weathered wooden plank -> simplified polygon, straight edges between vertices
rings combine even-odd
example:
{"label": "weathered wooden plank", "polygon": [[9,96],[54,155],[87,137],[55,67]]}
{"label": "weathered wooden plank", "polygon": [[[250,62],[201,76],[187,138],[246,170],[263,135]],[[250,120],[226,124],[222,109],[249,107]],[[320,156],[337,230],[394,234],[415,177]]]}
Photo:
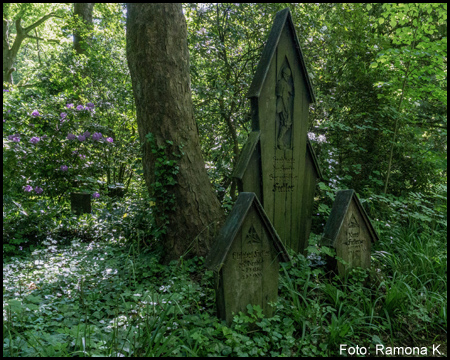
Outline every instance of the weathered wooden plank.
{"label": "weathered wooden plank", "polygon": [[310,170],[306,167],[307,147],[306,143],[307,139],[308,120],[309,112],[309,104],[306,92],[304,74],[300,73],[301,81],[299,81],[299,87],[301,90],[301,96],[298,102],[299,107],[298,112],[300,119],[297,123],[301,129],[298,129],[298,144],[299,150],[297,154],[299,158],[298,167],[298,175],[300,180],[298,181],[299,193],[296,200],[302,205],[297,208],[298,211],[296,215],[298,220],[296,236],[297,242],[295,245],[294,250],[298,252],[303,252],[305,244],[305,233],[308,222],[308,215],[310,211],[308,208],[309,204],[305,192],[304,182],[308,179],[309,175],[306,171]]}
{"label": "weathered wooden plank", "polygon": [[237,181],[238,191],[241,192],[254,192],[262,203],[263,202],[262,189],[261,155],[260,141],[260,131],[254,131],[250,133],[246,143],[243,148],[235,170],[232,176]]}
{"label": "weathered wooden plank", "polygon": [[238,164],[237,162],[236,167],[232,175],[234,178],[241,179],[243,178],[248,167],[252,156],[255,150],[260,138],[260,131],[252,131],[249,135],[245,144],[240,154]]}
{"label": "weathered wooden plank", "polygon": [[[276,125],[274,118],[276,111],[276,97],[275,88],[277,76],[276,62],[274,60],[270,65],[266,77],[267,86],[264,86],[261,90],[261,95],[258,102],[259,123],[261,131],[260,144],[261,142],[261,163],[264,207],[272,224],[274,224],[275,206],[274,177],[269,175],[273,172],[276,144]],[[275,226],[280,236],[283,240],[283,232],[281,228]]]}
{"label": "weathered wooden plank", "polygon": [[308,240],[311,228],[312,220],[312,214],[314,199],[315,188],[316,184],[317,174],[310,152],[307,147],[307,153],[305,157],[306,162],[305,165],[306,170],[305,173],[304,189],[303,191],[305,206],[304,205],[305,210],[304,227],[299,243],[299,251],[303,251],[308,245]]}

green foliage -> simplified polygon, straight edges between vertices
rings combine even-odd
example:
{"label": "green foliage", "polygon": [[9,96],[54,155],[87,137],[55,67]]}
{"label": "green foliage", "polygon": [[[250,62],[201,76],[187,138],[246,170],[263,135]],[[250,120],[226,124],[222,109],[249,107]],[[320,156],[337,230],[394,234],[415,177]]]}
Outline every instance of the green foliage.
{"label": "green foliage", "polygon": [[4,255],[24,256],[49,241],[60,244],[67,244],[74,236],[85,242],[101,239],[108,240],[117,239],[121,241],[134,243],[140,248],[153,247],[154,243],[153,226],[154,222],[148,194],[143,191],[142,184],[132,184],[131,191],[121,199],[113,198],[106,196],[93,200],[93,213],[76,216],[71,214],[68,200],[56,203],[44,198],[31,201],[18,202],[8,196],[4,196],[3,209],[3,251]]}
{"label": "green foliage", "polygon": [[[297,31],[316,93],[318,102],[312,106],[311,138],[322,164],[324,173],[334,186],[342,188],[352,188],[361,193],[364,189],[377,193],[383,192],[388,170],[391,142],[395,142],[388,190],[397,196],[413,191],[426,192],[431,184],[441,183],[446,176],[446,97],[445,80],[441,75],[446,72],[446,23],[445,4],[375,5],[355,4],[304,4],[295,6],[292,10],[295,23],[299,24]],[[388,17],[401,18],[402,23],[392,29]],[[411,40],[414,35],[417,40],[413,47]],[[393,137],[397,124],[397,137]],[[383,17],[383,25],[378,21]]]}
{"label": "green foliage", "polygon": [[[73,53],[71,41],[62,42],[54,48],[45,48],[46,54],[38,62],[33,62],[34,51],[28,54],[30,66],[20,73],[33,84],[25,86],[9,86],[3,97],[3,148],[3,194],[22,204],[25,209],[35,207],[32,203],[38,199],[53,199],[52,209],[57,201],[62,208],[69,192],[74,190],[100,193],[100,195],[121,196],[130,186],[133,176],[139,181],[135,173],[141,172],[141,167],[133,101],[131,95],[131,84],[126,81],[128,74],[125,58],[123,16],[118,5],[98,5],[107,18],[100,14],[93,35],[95,39],[84,55],[78,56]],[[67,139],[68,134],[80,135],[87,131],[91,133],[83,141]],[[43,188],[43,192],[38,194],[23,191],[26,186]],[[74,109],[80,104],[85,105],[90,102],[92,111]],[[93,133],[102,133],[101,140],[93,140]],[[67,35],[71,35],[72,29],[61,29]],[[29,142],[33,137],[40,139],[35,144]],[[31,233],[31,223],[23,231]],[[38,110],[39,116],[32,116],[33,110]],[[69,103],[74,104],[74,108],[66,108]],[[64,118],[61,113],[67,113]]]}
{"label": "green foliage", "polygon": [[[72,109],[67,107],[69,100],[59,96],[43,98],[38,94],[31,92],[31,97],[29,101],[30,92],[23,94],[14,90],[3,97],[3,115],[5,119],[3,137],[3,161],[7,169],[3,174],[3,193],[21,193],[26,185],[34,187],[39,186],[43,189],[45,194],[53,198],[65,194],[74,187],[79,187],[83,190],[91,192],[98,190],[108,170],[108,161],[112,154],[119,155],[114,149],[116,145],[107,141],[113,130],[99,124],[105,109],[101,106],[94,110],[87,107],[80,111],[76,109],[77,104],[72,104]],[[102,138],[95,140],[91,137],[96,133],[103,133]],[[78,138],[68,139],[69,134],[78,136]],[[31,115],[36,109],[40,115]],[[19,142],[12,138],[14,135],[18,136]],[[121,144],[119,139],[115,139],[117,143]],[[36,143],[31,142],[34,137]],[[62,171],[63,166],[68,168]],[[80,138],[83,134],[87,135]]]}
{"label": "green foliage", "polygon": [[[172,141],[166,140],[164,145],[157,144],[153,134],[149,133],[145,136],[151,146],[151,150],[154,158],[154,181],[152,184],[151,194],[152,202],[155,206],[154,211],[155,229],[154,236],[158,238],[167,232],[167,227],[169,224],[169,218],[168,213],[173,210],[176,201],[175,194],[170,189],[177,184],[176,176],[179,171],[178,161],[184,154],[182,150],[182,146],[178,146],[178,149],[175,149]],[[172,156],[167,156],[168,152]]]}
{"label": "green foliage", "polygon": [[[174,261],[168,266],[161,264],[162,248],[143,252],[138,243],[126,245],[117,241],[123,234],[109,230],[112,237],[109,241],[83,241],[74,233],[69,235],[65,244],[50,235],[40,248],[21,258],[7,258],[4,267],[4,356],[112,356],[306,356],[332,356],[338,353],[340,344],[357,344],[373,350],[377,343],[388,345],[400,343],[412,346],[428,346],[430,341],[440,343],[446,339],[446,311],[447,295],[446,252],[442,246],[446,234],[442,231],[439,236],[422,231],[415,225],[392,241],[388,237],[376,246],[373,268],[366,270],[356,269],[345,279],[329,277],[315,257],[291,254],[293,262],[282,264],[280,271],[280,291],[273,318],[265,318],[260,307],[248,305],[246,311],[235,315],[230,328],[216,317],[213,273],[205,270],[202,258]],[[92,216],[91,227],[103,240],[107,234],[102,215]],[[419,265],[412,258],[421,259]],[[405,228],[397,227],[394,233]]]}
{"label": "green foliage", "polygon": [[189,30],[188,41],[190,52],[192,91],[195,115],[201,139],[201,145],[209,174],[221,200],[230,194],[231,174],[239,156],[240,149],[243,145],[250,130],[250,122],[249,105],[245,98],[249,88],[271,24],[271,16],[264,16],[264,12],[274,13],[282,8],[280,4],[185,4],[184,9]]}

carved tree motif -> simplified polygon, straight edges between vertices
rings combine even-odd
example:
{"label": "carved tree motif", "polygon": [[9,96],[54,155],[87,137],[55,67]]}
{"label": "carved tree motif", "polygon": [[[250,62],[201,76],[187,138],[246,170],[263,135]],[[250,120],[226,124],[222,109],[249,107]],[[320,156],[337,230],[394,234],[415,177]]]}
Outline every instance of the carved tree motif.
{"label": "carved tree motif", "polygon": [[245,242],[247,243],[245,244],[260,244],[261,242],[261,240],[255,229],[253,225],[252,224],[246,236]]}
{"label": "carved tree motif", "polygon": [[360,227],[354,214],[352,214],[349,220],[348,225],[348,239],[351,240],[355,240],[359,238],[360,231]]}

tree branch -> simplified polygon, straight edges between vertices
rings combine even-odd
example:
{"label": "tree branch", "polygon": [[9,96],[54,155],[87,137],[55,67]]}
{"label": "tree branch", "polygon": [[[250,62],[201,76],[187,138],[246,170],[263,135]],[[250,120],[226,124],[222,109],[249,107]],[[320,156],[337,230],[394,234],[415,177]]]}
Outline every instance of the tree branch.
{"label": "tree branch", "polygon": [[30,35],[26,35],[27,38],[49,42],[54,42],[59,44],[60,42],[59,40],[55,39],[46,39],[39,37]]}
{"label": "tree branch", "polygon": [[55,13],[51,13],[44,16],[33,24],[25,28],[23,28],[23,32],[26,34],[31,30],[32,30],[44,22],[51,17],[57,17],[57,15]]}

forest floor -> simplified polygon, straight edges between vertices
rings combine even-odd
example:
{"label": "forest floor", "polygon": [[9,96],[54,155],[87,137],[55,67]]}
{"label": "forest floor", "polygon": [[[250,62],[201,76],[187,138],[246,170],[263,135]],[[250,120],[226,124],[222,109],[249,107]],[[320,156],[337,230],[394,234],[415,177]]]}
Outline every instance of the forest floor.
{"label": "forest floor", "polygon": [[[341,344],[367,349],[372,355],[387,356],[390,347],[402,348],[406,351],[425,351],[428,356],[447,356],[447,332],[446,257],[436,245],[425,255],[438,267],[437,262],[445,261],[445,273],[439,273],[437,279],[425,274],[404,274],[380,266],[380,260],[393,251],[375,251],[373,264],[379,271],[357,271],[345,282],[327,277],[320,266],[300,255],[294,255],[292,264],[284,264],[280,270],[279,297],[273,318],[264,318],[258,307],[249,308],[247,314],[236,315],[230,328],[217,318],[213,285],[213,273],[204,269],[203,258],[175,261],[166,267],[160,263],[160,253],[157,249],[141,248],[136,244],[130,246],[114,241],[85,241],[75,238],[62,244],[50,238],[43,242],[43,246],[21,257],[3,258],[3,355],[8,356],[190,356],[196,355],[261,356],[293,355],[314,356],[347,355],[339,352]],[[375,353],[376,345],[384,347],[384,352]],[[430,258],[430,251],[436,251],[434,258]],[[440,353],[432,352],[434,344]],[[419,263],[423,254],[416,254]]]}

